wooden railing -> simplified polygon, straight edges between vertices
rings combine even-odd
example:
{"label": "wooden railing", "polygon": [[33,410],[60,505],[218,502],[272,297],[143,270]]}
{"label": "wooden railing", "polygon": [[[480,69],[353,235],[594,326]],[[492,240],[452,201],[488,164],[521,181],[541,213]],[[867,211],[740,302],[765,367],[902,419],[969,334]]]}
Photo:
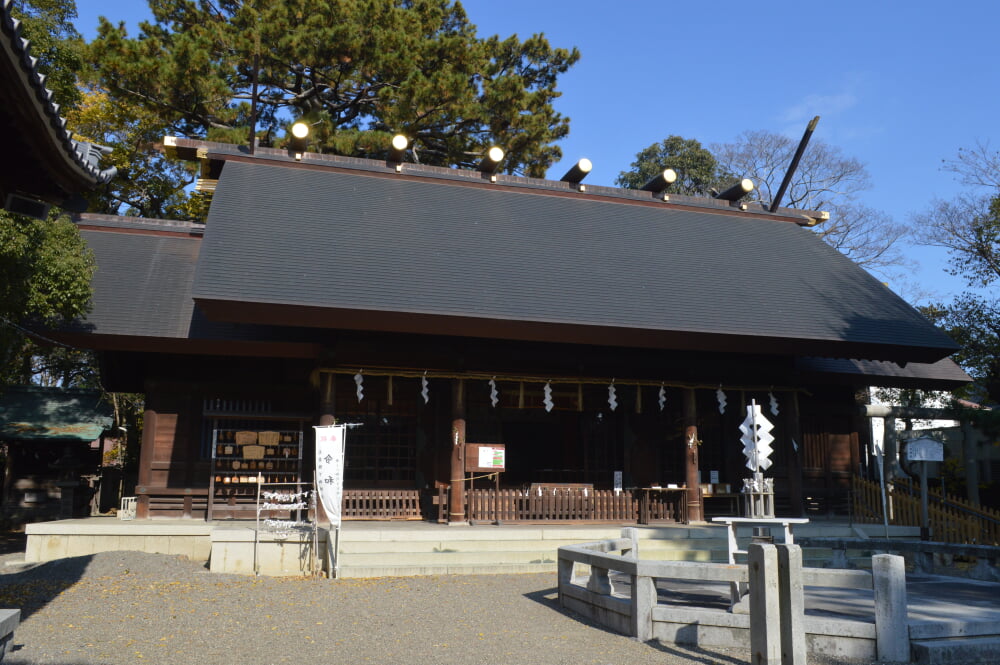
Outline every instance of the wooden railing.
{"label": "wooden railing", "polygon": [[[974,505],[967,501],[951,495],[942,496],[941,490],[929,490],[928,518],[932,539],[940,542],[991,545],[1000,545],[1000,511]],[[919,489],[906,481],[896,480],[887,490],[888,523],[894,525],[921,526],[921,503]],[[856,477],[853,482],[853,514],[856,521],[868,523],[883,523],[881,491],[879,484]]]}
{"label": "wooden railing", "polygon": [[629,489],[617,493],[612,490],[554,489],[539,492],[526,489],[484,489],[466,491],[467,517],[473,521],[576,521],[599,522],[635,522],[638,516],[638,500]]}
{"label": "wooden railing", "polygon": [[422,519],[420,504],[420,491],[413,489],[408,490],[400,489],[343,489],[342,518],[346,520],[417,520]]}

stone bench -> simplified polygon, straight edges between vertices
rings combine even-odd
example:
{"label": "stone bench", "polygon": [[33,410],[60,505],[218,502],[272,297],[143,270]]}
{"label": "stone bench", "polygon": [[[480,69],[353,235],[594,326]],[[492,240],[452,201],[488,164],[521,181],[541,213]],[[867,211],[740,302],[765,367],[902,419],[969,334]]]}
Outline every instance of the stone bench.
{"label": "stone bench", "polygon": [[8,651],[13,640],[14,632],[19,624],[21,611],[18,609],[0,609],[0,662],[2,662],[4,657]]}

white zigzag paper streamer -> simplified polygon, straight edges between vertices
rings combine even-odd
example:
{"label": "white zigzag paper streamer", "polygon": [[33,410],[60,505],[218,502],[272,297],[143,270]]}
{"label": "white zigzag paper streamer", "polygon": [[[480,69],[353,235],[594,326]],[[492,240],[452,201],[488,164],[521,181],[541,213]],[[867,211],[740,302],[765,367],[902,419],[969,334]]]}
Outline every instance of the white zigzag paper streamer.
{"label": "white zigzag paper streamer", "polygon": [[552,394],[552,390],[549,382],[547,382],[543,389],[544,396],[543,403],[547,412],[550,412],[554,406],[554,403],[551,396]]}
{"label": "white zigzag paper streamer", "polygon": [[615,411],[618,405],[616,394],[616,388],[613,382],[608,388],[608,401],[611,411]]}
{"label": "white zigzag paper streamer", "polygon": [[718,401],[719,414],[724,414],[727,403],[727,398],[720,385],[716,392],[716,396]]}
{"label": "white zigzag paper streamer", "polygon": [[363,375],[359,372],[353,377],[357,387],[356,391],[357,399],[359,403],[363,400],[364,395],[363,386]]}
{"label": "white zigzag paper streamer", "polygon": [[426,371],[421,379],[421,395],[426,405],[429,401],[429,386],[428,381],[426,377]]}
{"label": "white zigzag paper streamer", "polygon": [[747,459],[747,468],[754,472],[761,470],[767,470],[772,464],[770,457],[773,451],[771,445],[775,438],[770,432],[774,426],[761,414],[759,405],[753,400],[751,404],[747,406],[747,416],[739,428],[743,435],[740,440],[744,445],[743,452]]}
{"label": "white zigzag paper streamer", "polygon": [[499,393],[496,385],[495,378],[491,378],[489,382],[490,391],[490,395],[491,405],[495,408],[498,402]]}
{"label": "white zigzag paper streamer", "polygon": [[664,384],[661,384],[658,395],[658,400],[659,408],[661,412],[664,410],[666,403],[666,393]]}
{"label": "white zigzag paper streamer", "polygon": [[779,407],[778,402],[776,398],[773,393],[774,392],[769,392],[770,405],[770,409],[771,413],[775,416],[779,416]]}

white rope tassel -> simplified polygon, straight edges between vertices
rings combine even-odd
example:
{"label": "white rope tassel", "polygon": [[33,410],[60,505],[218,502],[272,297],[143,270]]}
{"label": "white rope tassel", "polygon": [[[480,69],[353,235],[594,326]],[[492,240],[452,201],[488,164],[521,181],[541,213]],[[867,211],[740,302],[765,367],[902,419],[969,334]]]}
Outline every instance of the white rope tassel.
{"label": "white rope tassel", "polygon": [[496,409],[499,399],[499,394],[495,380],[495,377],[490,379],[488,384],[490,388],[490,398],[492,407]]}
{"label": "white rope tassel", "polygon": [[666,395],[665,384],[661,382],[658,395],[658,401],[660,412],[664,411],[666,403]]}
{"label": "white rope tassel", "polygon": [[429,386],[425,371],[421,379],[421,395],[426,405],[429,401]]}

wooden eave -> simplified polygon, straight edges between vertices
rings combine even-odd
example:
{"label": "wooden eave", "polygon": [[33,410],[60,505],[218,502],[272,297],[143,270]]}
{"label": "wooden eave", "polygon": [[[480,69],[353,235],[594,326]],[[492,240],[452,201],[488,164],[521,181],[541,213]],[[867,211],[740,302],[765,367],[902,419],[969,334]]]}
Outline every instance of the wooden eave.
{"label": "wooden eave", "polygon": [[5,130],[5,158],[0,161],[0,189],[5,193],[17,193],[58,205],[82,191],[96,186],[101,180],[101,172],[86,165],[84,156],[77,152],[49,90],[44,88],[44,79],[35,68],[36,61],[27,54],[27,43],[21,39],[15,23],[4,6],[1,18],[4,36],[0,41],[0,89],[4,90],[5,102],[0,109],[0,124]]}
{"label": "wooden eave", "polygon": [[268,325],[280,320],[284,326],[433,335],[445,334],[464,337],[657,349],[717,352],[750,352],[758,354],[852,358],[873,358],[901,363],[938,361],[943,354],[940,348],[907,348],[899,350],[890,345],[820,339],[816,340],[745,335],[601,326],[401,312],[328,308],[269,303],[242,302],[196,298],[195,302],[209,319],[221,322]]}

